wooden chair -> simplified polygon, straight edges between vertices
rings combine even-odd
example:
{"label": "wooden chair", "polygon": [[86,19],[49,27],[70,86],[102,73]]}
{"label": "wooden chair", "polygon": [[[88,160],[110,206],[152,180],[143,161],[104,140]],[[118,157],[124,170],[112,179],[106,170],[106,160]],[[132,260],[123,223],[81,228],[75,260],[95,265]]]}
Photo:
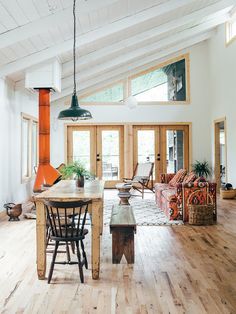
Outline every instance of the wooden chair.
{"label": "wooden chair", "polygon": [[[56,166],[56,170],[60,171],[59,172],[59,173],[63,173],[61,172],[64,167],[66,166],[65,163],[61,163],[57,168]],[[32,169],[34,169],[34,173],[37,174],[38,167],[37,166],[33,166],[35,167]]]}
{"label": "wooden chair", "polygon": [[[51,246],[55,246],[55,241],[52,241],[51,236],[50,238],[51,233],[51,229],[50,226],[49,221],[47,218],[46,227],[46,253],[52,253],[55,251],[49,248]],[[57,253],[66,253],[67,257],[68,264],[69,264],[71,260],[69,244],[68,242],[64,242],[63,244],[62,242],[58,245],[61,246],[65,246],[65,250],[58,250]],[[71,249],[73,254],[75,254],[75,246],[74,242],[71,242]]]}
{"label": "wooden chair", "polygon": [[143,199],[144,195],[144,190],[147,189],[153,192],[154,194],[153,183],[153,175],[154,163],[152,162],[149,162],[145,163],[137,163],[136,167],[135,168],[134,173],[132,178],[123,178],[123,182],[127,183],[128,184],[132,184],[132,188],[140,192],[142,196]]}
{"label": "wooden chair", "polygon": [[[70,264],[68,265],[78,264],[79,269],[80,279],[83,284],[84,280],[83,269],[84,264],[86,269],[88,268],[88,264],[85,250],[83,241],[87,233],[88,235],[88,230],[84,228],[89,205],[91,204],[91,200],[86,201],[74,201],[66,202],[46,201],[44,202],[46,210],[47,216],[48,221],[50,226],[50,233],[49,237],[55,243],[53,255],[49,273],[48,278],[48,282],[50,284],[55,264]],[[68,244],[68,242],[75,244],[77,251],[77,257],[78,261],[76,262],[69,261],[65,262],[56,262],[56,257],[58,252],[58,248],[61,243],[65,243]],[[80,247],[82,251],[83,259],[81,258]]]}

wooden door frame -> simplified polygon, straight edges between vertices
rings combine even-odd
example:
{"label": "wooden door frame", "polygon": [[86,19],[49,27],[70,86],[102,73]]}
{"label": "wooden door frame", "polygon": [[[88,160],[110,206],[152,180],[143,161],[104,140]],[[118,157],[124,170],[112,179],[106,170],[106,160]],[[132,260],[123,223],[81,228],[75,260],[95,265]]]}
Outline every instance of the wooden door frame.
{"label": "wooden door frame", "polygon": [[[190,170],[191,166],[190,161],[191,161],[190,146],[191,148],[190,141],[190,132],[191,132],[189,124],[170,124],[166,125],[156,124],[151,124],[151,123],[147,125],[136,125],[138,124],[133,125],[133,140],[134,144],[133,155],[134,153],[133,160],[133,170],[137,163],[137,130],[154,130],[157,132],[155,138],[156,141],[155,146],[155,165],[156,163],[155,181],[159,179],[159,174],[167,172],[165,160],[166,160],[166,130],[184,130],[184,169]],[[156,162],[158,153],[160,153],[160,162]]]}
{"label": "wooden door frame", "polygon": [[228,179],[227,154],[227,122],[226,117],[222,117],[224,118],[221,118],[214,120],[214,166],[214,172],[215,180],[217,184],[217,191],[219,194],[221,184],[220,175],[220,130],[219,125],[222,121],[224,123],[225,141],[225,173],[226,183]]}
{"label": "wooden door frame", "polygon": [[67,130],[69,126],[98,126],[102,125],[107,126],[124,125],[124,177],[128,177],[132,176],[134,170],[133,165],[133,127],[134,125],[139,126],[139,125],[146,126],[150,125],[157,126],[168,126],[172,125],[179,126],[184,126],[182,125],[188,126],[189,130],[189,168],[191,171],[192,159],[192,122],[137,122],[129,121],[121,123],[119,122],[101,123],[103,122],[92,122],[88,123],[87,121],[80,121],[79,125],[71,122],[72,123],[64,123],[64,160],[67,164],[67,149],[68,145]]}
{"label": "wooden door frame", "polygon": [[98,151],[101,158],[102,145],[101,134],[102,130],[119,130],[120,138],[119,143],[120,161],[119,174],[120,180],[107,181],[105,185],[106,188],[114,188],[116,183],[121,182],[124,175],[124,125],[118,124],[114,125],[92,124],[79,124],[81,125],[73,124],[68,124],[65,129],[65,139],[66,137],[65,146],[65,159],[67,164],[73,161],[67,156],[73,156],[72,132],[78,130],[78,131],[89,130],[91,133],[90,151],[91,155],[90,158],[91,170],[90,170],[92,174],[96,174],[96,176],[101,176],[102,172],[102,166],[101,162],[103,160],[97,161],[97,157]]}

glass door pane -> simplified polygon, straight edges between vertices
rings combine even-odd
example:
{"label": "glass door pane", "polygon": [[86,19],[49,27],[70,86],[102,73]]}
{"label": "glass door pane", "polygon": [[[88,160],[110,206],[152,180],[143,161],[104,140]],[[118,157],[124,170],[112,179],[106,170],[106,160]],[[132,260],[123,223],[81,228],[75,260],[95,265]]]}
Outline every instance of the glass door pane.
{"label": "glass door pane", "polygon": [[123,171],[124,165],[124,142],[123,138],[124,130],[123,126],[97,126],[97,148],[96,157],[97,162],[96,166],[97,172],[97,176],[101,179],[105,181],[105,187],[113,188],[124,176]]}
{"label": "glass door pane", "polygon": [[155,156],[155,131],[153,130],[138,130],[137,138],[138,154],[138,163],[150,162],[154,162]]}
{"label": "glass door pane", "polygon": [[101,135],[102,133],[102,179],[108,181],[115,180],[119,180],[120,178],[120,147],[119,130],[102,130]]}
{"label": "glass door pane", "polygon": [[167,130],[166,133],[166,139],[167,143],[166,148],[166,159],[167,173],[175,173],[179,170],[184,168],[184,131],[182,130]]}
{"label": "glass door pane", "polygon": [[90,147],[91,139],[91,135],[89,130],[75,130],[77,131],[73,131],[72,139],[73,151],[72,161],[79,161],[84,164],[87,170],[91,172],[91,152]]}
{"label": "glass door pane", "polygon": [[162,160],[164,161],[163,166],[163,172],[168,173],[175,173],[181,169],[189,169],[189,127],[186,125],[180,126],[175,125],[171,126],[165,126],[161,127],[161,136],[163,145],[162,152],[163,150]]}
{"label": "glass door pane", "polygon": [[159,127],[157,126],[152,126],[148,127],[142,126],[135,126],[134,129],[134,167],[135,167],[137,163],[153,162],[154,164],[153,175],[153,179],[159,178],[158,177],[160,172],[159,143],[160,143],[159,138]]}

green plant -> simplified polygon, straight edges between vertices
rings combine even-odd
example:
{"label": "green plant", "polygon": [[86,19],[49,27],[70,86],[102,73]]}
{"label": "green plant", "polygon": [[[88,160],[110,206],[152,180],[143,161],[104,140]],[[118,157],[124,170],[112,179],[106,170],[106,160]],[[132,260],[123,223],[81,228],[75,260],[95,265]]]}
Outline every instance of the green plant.
{"label": "green plant", "polygon": [[90,172],[86,170],[85,166],[80,162],[78,161],[76,161],[70,164],[66,165],[65,166],[61,171],[63,180],[64,179],[68,179],[73,177],[73,175],[76,175],[78,177],[87,176],[91,176]]}
{"label": "green plant", "polygon": [[208,162],[206,161],[201,162],[197,160],[192,166],[192,169],[195,174],[200,177],[204,177],[207,178],[211,173],[211,167],[210,167]]}

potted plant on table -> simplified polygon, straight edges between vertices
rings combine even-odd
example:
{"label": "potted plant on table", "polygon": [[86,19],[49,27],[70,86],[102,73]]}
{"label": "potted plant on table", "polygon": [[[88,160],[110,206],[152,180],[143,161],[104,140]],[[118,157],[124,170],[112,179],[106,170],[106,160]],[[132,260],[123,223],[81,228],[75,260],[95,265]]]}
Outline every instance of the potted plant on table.
{"label": "potted plant on table", "polygon": [[211,173],[211,169],[207,161],[205,161],[201,162],[197,160],[192,166],[192,169],[195,174],[199,177],[202,178],[207,179],[208,175],[209,177]]}
{"label": "potted plant on table", "polygon": [[81,162],[77,161],[67,165],[61,170],[62,174],[62,179],[68,179],[75,178],[76,180],[76,186],[79,187],[84,187],[84,183],[86,175],[87,176],[91,176],[89,172]]}

